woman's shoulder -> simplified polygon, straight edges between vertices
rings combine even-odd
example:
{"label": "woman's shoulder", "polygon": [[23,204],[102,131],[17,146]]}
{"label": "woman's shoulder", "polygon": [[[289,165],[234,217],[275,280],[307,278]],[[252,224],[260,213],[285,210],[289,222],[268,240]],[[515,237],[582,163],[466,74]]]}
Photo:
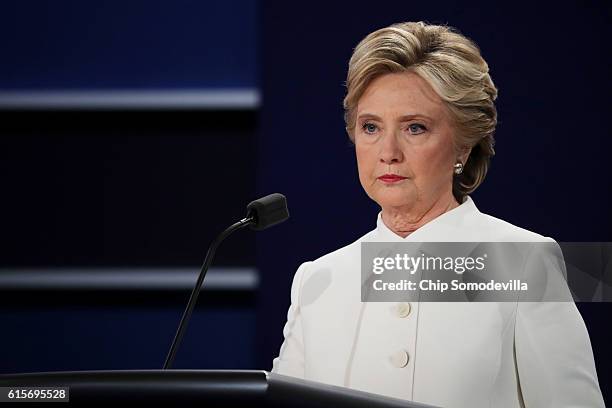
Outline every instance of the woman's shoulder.
{"label": "woman's shoulder", "polygon": [[487,241],[524,242],[551,242],[555,239],[516,225],[504,220],[485,213],[481,212],[471,220],[471,228],[480,231],[483,236]]}

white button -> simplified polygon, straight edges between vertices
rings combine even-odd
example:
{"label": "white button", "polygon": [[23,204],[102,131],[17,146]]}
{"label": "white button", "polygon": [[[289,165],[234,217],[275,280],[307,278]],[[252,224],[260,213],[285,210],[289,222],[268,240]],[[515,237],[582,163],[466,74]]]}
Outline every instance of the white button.
{"label": "white button", "polygon": [[406,317],[410,314],[411,310],[411,304],[406,302],[402,302],[397,305],[397,315],[402,318]]}
{"label": "white button", "polygon": [[397,368],[401,368],[406,366],[408,364],[409,358],[408,352],[404,350],[399,350],[390,356],[390,360],[392,365]]}

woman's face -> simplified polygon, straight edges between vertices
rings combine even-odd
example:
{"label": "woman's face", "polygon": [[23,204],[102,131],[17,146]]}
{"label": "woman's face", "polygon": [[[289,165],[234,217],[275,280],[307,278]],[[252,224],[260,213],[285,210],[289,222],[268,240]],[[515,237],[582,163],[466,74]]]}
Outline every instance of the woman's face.
{"label": "woman's face", "polygon": [[[417,74],[411,72],[384,74],[372,81],[358,102],[354,136],[360,181],[367,194],[383,208],[393,208],[401,210],[428,209],[445,194],[452,194],[453,167],[458,158],[454,150],[452,140],[454,130],[449,116],[443,102],[431,87]],[[397,175],[404,178],[394,181],[380,177],[389,174]]]}

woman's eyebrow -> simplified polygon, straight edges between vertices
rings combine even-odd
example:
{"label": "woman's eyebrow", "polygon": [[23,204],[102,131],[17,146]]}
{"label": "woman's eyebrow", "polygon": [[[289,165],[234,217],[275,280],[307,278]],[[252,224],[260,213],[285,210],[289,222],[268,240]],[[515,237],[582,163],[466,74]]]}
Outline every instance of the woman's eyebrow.
{"label": "woman's eyebrow", "polygon": [[[399,117],[399,121],[403,121],[422,118],[430,121],[434,120],[430,117],[423,114],[415,113],[417,114],[409,114],[403,115]],[[371,113],[365,112],[358,115],[358,119],[372,119],[380,121],[382,121],[382,119],[377,115]]]}

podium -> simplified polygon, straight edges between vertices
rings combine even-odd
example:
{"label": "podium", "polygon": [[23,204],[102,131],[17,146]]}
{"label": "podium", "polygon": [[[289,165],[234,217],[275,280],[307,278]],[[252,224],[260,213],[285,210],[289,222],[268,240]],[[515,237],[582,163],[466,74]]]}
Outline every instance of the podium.
{"label": "podium", "polygon": [[408,401],[321,383],[296,378],[260,370],[173,370],[76,371],[70,372],[52,372],[9,374],[0,375],[0,387],[68,387],[70,403],[82,404],[141,403],[149,403],[153,406],[163,405],[176,406],[213,406],[232,407],[236,406],[289,407],[303,408],[316,407],[419,408],[435,408],[430,406]]}

